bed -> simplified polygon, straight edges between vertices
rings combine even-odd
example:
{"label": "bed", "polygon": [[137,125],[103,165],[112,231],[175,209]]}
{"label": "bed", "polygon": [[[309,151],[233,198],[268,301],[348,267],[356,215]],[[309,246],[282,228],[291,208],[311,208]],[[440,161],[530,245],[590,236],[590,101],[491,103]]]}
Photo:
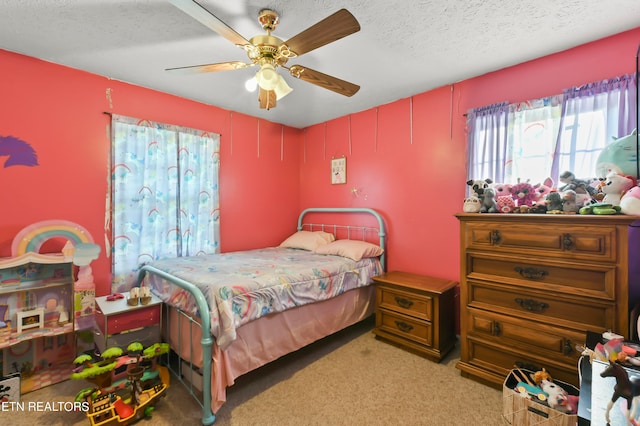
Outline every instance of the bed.
{"label": "bed", "polygon": [[[209,425],[215,421],[215,414],[226,400],[226,388],[234,384],[236,378],[313,342],[370,317],[374,313],[375,293],[371,278],[385,271],[385,247],[386,235],[384,222],[379,212],[366,208],[311,208],[303,211],[298,218],[297,231],[278,246],[230,253],[159,260],[142,267],[137,284],[151,287],[152,291],[164,301],[163,336],[178,359],[174,371],[202,407],[202,424]],[[308,218],[333,215],[340,224],[311,223]],[[357,221],[356,225],[349,224],[348,217]]]}

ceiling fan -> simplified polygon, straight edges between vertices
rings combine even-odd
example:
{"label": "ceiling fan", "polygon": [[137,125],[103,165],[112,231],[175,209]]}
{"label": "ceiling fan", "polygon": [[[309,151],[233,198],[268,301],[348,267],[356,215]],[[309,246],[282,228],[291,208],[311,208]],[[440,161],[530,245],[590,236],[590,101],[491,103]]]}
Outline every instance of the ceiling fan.
{"label": "ceiling fan", "polygon": [[256,86],[260,89],[258,97],[260,108],[268,110],[276,106],[277,101],[292,91],[282,76],[277,73],[277,67],[286,68],[293,77],[346,96],[352,96],[359,90],[359,86],[301,65],[286,65],[289,60],[361,30],[360,25],[354,16],[344,8],[285,41],[272,35],[279,22],[279,17],[276,11],[264,9],[259,12],[258,20],[267,34],[255,36],[248,40],[234,30],[194,0],[169,0],[173,5],[244,50],[250,62],[234,61],[166,69],[170,72],[181,73],[201,73],[243,69],[252,66],[259,66],[260,68],[252,79],[247,82],[247,88],[252,85],[255,91]]}

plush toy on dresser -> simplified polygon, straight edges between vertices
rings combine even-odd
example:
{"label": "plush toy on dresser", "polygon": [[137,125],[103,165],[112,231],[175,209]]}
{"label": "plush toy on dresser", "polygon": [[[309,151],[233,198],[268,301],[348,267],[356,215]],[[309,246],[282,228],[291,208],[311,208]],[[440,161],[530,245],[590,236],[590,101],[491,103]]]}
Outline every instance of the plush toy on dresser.
{"label": "plush toy on dresser", "polygon": [[547,195],[545,200],[547,209],[547,213],[563,213],[563,205],[562,198],[561,194],[556,191],[552,191]]}
{"label": "plush toy on dresser", "polygon": [[495,213],[499,212],[495,199],[495,191],[491,188],[486,188],[482,197],[482,202],[481,204],[480,213]]}
{"label": "plush toy on dresser", "polygon": [[632,177],[619,175],[618,173],[612,171],[607,174],[605,179],[600,186],[600,191],[605,194],[602,203],[610,204],[614,206],[619,206],[622,197],[624,193],[634,187],[636,183]]}
{"label": "plush toy on dresser", "polygon": [[621,197],[620,203],[621,213],[628,215],[640,215],[640,186],[635,186],[629,190]]}
{"label": "plush toy on dresser", "polygon": [[[495,203],[493,190],[490,191],[489,196],[485,202],[485,191],[490,188],[490,184],[494,182],[488,178],[484,180],[469,180],[466,182],[470,189],[470,196],[464,199],[463,206],[463,211],[466,213],[478,213],[487,212],[492,209],[492,207]],[[494,211],[497,212],[497,206]]]}
{"label": "plush toy on dresser", "polygon": [[511,189],[512,198],[515,200],[517,206],[523,206],[525,205],[529,207],[533,206],[538,197],[535,188],[528,181],[522,182],[518,178],[518,183],[512,186]]}

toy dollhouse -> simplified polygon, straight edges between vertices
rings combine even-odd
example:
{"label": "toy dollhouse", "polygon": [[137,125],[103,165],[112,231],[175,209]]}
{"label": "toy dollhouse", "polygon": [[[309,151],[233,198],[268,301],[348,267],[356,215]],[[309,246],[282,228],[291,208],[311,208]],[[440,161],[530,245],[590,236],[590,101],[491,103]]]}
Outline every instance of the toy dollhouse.
{"label": "toy dollhouse", "polygon": [[[93,320],[93,297],[95,293],[90,264],[97,256],[100,250],[86,230],[77,224],[66,221],[43,221],[25,228],[15,236],[12,246],[12,257],[0,259],[0,374],[6,378],[19,373],[21,393],[37,389],[46,384],[56,383],[69,377],[71,362],[76,355],[77,333],[92,326]],[[66,243],[59,253],[40,254],[41,245],[51,238],[66,239]]]}

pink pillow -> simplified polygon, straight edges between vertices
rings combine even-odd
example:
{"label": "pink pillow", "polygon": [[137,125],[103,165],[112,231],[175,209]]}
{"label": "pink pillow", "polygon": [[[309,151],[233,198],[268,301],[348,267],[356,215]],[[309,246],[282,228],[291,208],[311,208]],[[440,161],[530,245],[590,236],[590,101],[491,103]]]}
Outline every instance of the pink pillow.
{"label": "pink pillow", "polygon": [[355,240],[338,240],[318,247],[313,251],[318,254],[332,255],[336,255],[349,258],[358,261],[363,258],[380,256],[385,251],[377,245],[363,241]]}
{"label": "pink pillow", "polygon": [[298,231],[289,237],[279,245],[280,247],[289,248],[293,248],[313,251],[321,245],[325,245],[335,240],[335,238],[333,234],[321,231]]}

